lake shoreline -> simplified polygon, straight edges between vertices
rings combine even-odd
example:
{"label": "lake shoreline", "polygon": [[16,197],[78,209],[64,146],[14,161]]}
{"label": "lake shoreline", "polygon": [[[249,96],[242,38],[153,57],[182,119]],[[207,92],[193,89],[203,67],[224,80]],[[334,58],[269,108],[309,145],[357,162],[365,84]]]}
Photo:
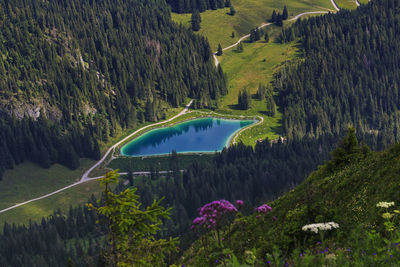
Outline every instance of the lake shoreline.
{"label": "lake shoreline", "polygon": [[[157,127],[152,128],[142,132],[118,147],[118,157],[143,157],[166,156],[172,152],[154,152],[154,154],[148,154],[157,147],[157,149],[165,150],[169,150],[168,145],[164,140],[173,138],[172,142],[177,141],[176,145],[172,144],[179,154],[213,154],[222,151],[223,148],[230,146],[233,138],[242,130],[259,122],[259,118],[239,116],[230,117],[219,114],[196,114],[196,116],[192,116],[179,121]],[[214,139],[211,135],[211,143],[203,140],[204,136],[202,133],[197,134],[200,139],[192,140],[199,131],[211,131],[207,134],[214,134]],[[202,145],[197,142],[202,141],[205,146],[204,150],[199,150]],[[138,150],[135,152],[126,152],[126,149],[133,149]],[[232,121],[237,122],[238,125],[229,123]],[[228,135],[225,139],[219,140],[218,138],[224,138],[224,135]],[[159,130],[164,131],[164,133],[158,132]],[[182,128],[175,128],[179,125]],[[129,144],[136,148],[129,147]],[[185,149],[185,145],[190,146]],[[228,132],[234,130],[231,134]],[[201,113],[199,112],[190,112],[193,113]],[[170,131],[166,130],[170,127]],[[213,145],[217,148],[213,149]],[[134,153],[141,153],[135,155]],[[135,144],[131,143],[138,142]]]}

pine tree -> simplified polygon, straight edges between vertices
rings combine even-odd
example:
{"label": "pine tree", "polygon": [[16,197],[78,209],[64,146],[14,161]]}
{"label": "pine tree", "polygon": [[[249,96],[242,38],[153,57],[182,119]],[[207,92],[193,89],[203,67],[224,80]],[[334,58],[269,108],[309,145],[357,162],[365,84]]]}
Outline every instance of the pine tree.
{"label": "pine tree", "polygon": [[93,141],[93,146],[92,159],[97,160],[99,160],[101,158],[101,154],[98,142],[95,138]]}
{"label": "pine tree", "polygon": [[288,18],[288,13],[286,5],[285,4],[282,15],[282,20],[287,20]]}
{"label": "pine tree", "polygon": [[243,48],[244,50],[242,42],[238,42],[240,43],[237,45],[237,51],[239,52],[243,52]]}
{"label": "pine tree", "polygon": [[196,11],[193,11],[191,18],[192,30],[194,31],[198,31],[200,30],[201,16],[199,11],[198,10],[194,10]]}
{"label": "pine tree", "polygon": [[270,21],[274,23],[275,22],[277,18],[277,14],[275,10],[274,9],[272,13],[271,20]]}
{"label": "pine tree", "polygon": [[267,31],[266,30],[264,37],[265,42],[268,43],[269,41],[269,36]]}
{"label": "pine tree", "polygon": [[230,0],[226,0],[224,5],[226,6],[224,7],[231,7],[231,1]]}
{"label": "pine tree", "polygon": [[272,95],[269,95],[266,100],[267,113],[269,116],[274,117],[276,113],[276,104],[274,99]]}
{"label": "pine tree", "polygon": [[232,31],[231,38],[234,38],[235,36],[235,32]]}
{"label": "pine tree", "polygon": [[260,30],[257,26],[254,31],[255,35],[255,41],[257,41],[261,39],[261,37]]}
{"label": "pine tree", "polygon": [[251,29],[250,34],[250,38],[249,36],[250,42],[255,42],[256,40],[256,34],[255,29]]}
{"label": "pine tree", "polygon": [[176,250],[177,239],[158,239],[154,236],[160,231],[160,227],[164,219],[169,219],[170,209],[167,210],[160,205],[161,200],[155,201],[143,210],[136,194],[137,189],[127,189],[116,195],[110,191],[110,184],[118,182],[118,174],[115,170],[106,174],[106,177],[102,179],[101,184],[104,188],[104,201],[100,207],[96,207],[92,204],[88,204],[89,209],[96,211],[99,216],[103,216],[108,223],[109,232],[108,236],[109,244],[109,253],[107,256],[107,261],[110,266],[138,266],[142,265],[149,266],[157,266],[164,261],[166,255]]}
{"label": "pine tree", "polygon": [[223,50],[221,44],[219,44],[218,47],[216,55],[218,56],[222,56],[223,52]]}
{"label": "pine tree", "polygon": [[266,87],[264,85],[260,84],[259,85],[257,93],[257,98],[260,100],[264,100],[266,96]]}
{"label": "pine tree", "polygon": [[251,96],[247,89],[244,89],[239,92],[238,101],[238,107],[243,110],[248,110],[246,109],[250,108],[251,102]]}
{"label": "pine tree", "polygon": [[234,16],[236,13],[236,11],[233,5],[230,7],[230,13],[228,13],[232,16]]}
{"label": "pine tree", "polygon": [[276,17],[276,19],[275,24],[280,27],[284,26],[283,25],[283,21],[282,16],[279,12]]}
{"label": "pine tree", "polygon": [[199,11],[199,12],[203,12],[207,9],[207,5],[205,0],[200,0],[198,1],[197,2],[197,7]]}

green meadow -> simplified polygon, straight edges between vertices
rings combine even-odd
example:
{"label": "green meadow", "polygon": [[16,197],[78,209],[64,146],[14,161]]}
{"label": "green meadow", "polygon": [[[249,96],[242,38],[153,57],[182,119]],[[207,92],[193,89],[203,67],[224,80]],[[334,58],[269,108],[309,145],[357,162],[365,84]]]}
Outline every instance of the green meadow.
{"label": "green meadow", "polygon": [[71,170],[59,164],[54,164],[50,169],[44,169],[31,162],[27,161],[17,166],[12,170],[7,170],[0,184],[0,210],[22,202],[38,197],[59,189],[78,181],[82,175],[94,162],[93,160],[85,159],[81,159],[81,166],[76,170]]}
{"label": "green meadow", "polygon": [[[224,48],[236,42],[242,36],[248,34],[251,29],[268,21],[271,17],[273,10],[282,11],[285,4],[288,8],[289,18],[301,13],[311,11],[335,11],[329,0],[303,0],[299,1],[289,0],[280,1],[276,0],[231,0],[236,12],[235,16],[229,16],[229,8],[215,10],[211,10],[201,13],[202,22],[201,23],[201,30],[197,33],[208,38],[212,49],[216,52],[219,42]],[[172,13],[172,19],[178,23],[181,23],[186,26],[190,27],[191,14],[180,14]],[[233,31],[236,37],[231,37]]]}
{"label": "green meadow", "polygon": [[91,181],[76,186],[44,199],[33,202],[0,214],[0,225],[2,225],[6,222],[19,225],[23,224],[27,225],[29,221],[40,222],[41,218],[50,216],[55,210],[59,209],[63,212],[68,212],[70,206],[77,206],[86,203],[92,194],[97,198],[100,196],[101,189],[99,181]]}
{"label": "green meadow", "polygon": [[335,0],[336,3],[339,8],[353,10],[351,9],[356,9],[357,7],[355,0]]}
{"label": "green meadow", "polygon": [[[243,52],[238,52],[236,47],[226,51],[219,58],[220,63],[228,78],[228,94],[221,98],[218,104],[220,112],[242,115],[252,116],[261,116],[265,119],[263,123],[244,131],[238,136],[237,141],[241,141],[245,144],[254,146],[257,140],[265,139],[267,137],[270,139],[276,139],[281,134],[281,126],[282,114],[279,110],[274,117],[267,116],[266,111],[266,101],[254,98],[260,84],[270,87],[273,76],[279,69],[285,61],[293,59],[300,56],[295,42],[287,44],[279,44],[275,39],[279,34],[282,29],[272,25],[265,28],[270,36],[270,40],[267,44],[263,39],[255,43],[243,42]],[[247,110],[241,110],[237,109],[238,97],[239,93],[242,89],[246,89],[252,94],[251,107]],[[286,23],[286,26],[292,23]]]}

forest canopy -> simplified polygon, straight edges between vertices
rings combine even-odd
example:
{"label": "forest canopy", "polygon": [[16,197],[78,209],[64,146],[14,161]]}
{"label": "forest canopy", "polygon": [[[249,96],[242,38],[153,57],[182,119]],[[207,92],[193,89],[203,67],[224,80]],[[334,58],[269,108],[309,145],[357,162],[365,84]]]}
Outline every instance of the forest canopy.
{"label": "forest canopy", "polygon": [[[6,0],[0,3],[0,150],[0,178],[3,171],[27,159],[43,158],[47,162],[45,166],[58,162],[75,169],[79,163],[78,158],[85,156],[95,158],[99,157],[97,140],[107,141],[120,128],[129,128],[145,121],[156,121],[165,117],[165,109],[171,106],[179,107],[188,97],[199,99],[196,103],[198,107],[212,107],[218,97],[226,93],[226,81],[221,69],[214,69],[210,47],[205,37],[192,34],[190,30],[175,24],[170,17],[170,9],[164,1],[158,0],[79,1]],[[85,137],[89,147],[83,149]]]}

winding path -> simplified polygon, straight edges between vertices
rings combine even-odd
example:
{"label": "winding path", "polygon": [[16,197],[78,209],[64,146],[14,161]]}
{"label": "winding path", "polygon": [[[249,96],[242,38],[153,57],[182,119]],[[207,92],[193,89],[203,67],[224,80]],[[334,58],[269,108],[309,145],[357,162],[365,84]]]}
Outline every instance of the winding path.
{"label": "winding path", "polygon": [[[290,19],[287,21],[292,21],[296,20],[301,17],[306,15],[317,14],[326,14],[330,12],[326,11],[309,11],[311,12],[307,12],[301,13]],[[229,46],[222,49],[224,51],[228,50],[235,47],[244,40],[250,37],[250,33],[246,35],[242,36],[237,42]],[[219,64],[219,61],[216,54],[217,53],[216,51],[213,55],[216,68]],[[263,28],[270,25],[273,23],[264,23],[257,28],[259,29]],[[334,1],[335,0],[331,0],[332,3],[334,7],[338,12],[339,10],[339,9],[336,5]]]}
{"label": "winding path", "polygon": [[263,123],[264,122],[264,118],[261,116],[256,116],[260,119],[256,124],[252,124],[248,126],[243,128],[238,132],[237,132],[232,141],[232,144],[235,144],[236,142],[237,137],[243,132],[244,132],[244,131],[259,125]]}
{"label": "winding path", "polygon": [[332,4],[336,11],[339,11],[340,9],[336,4],[335,0],[330,0]]}
{"label": "winding path", "polygon": [[[90,178],[88,176],[90,173],[92,171],[102,163],[103,163],[110,153],[118,146],[139,132],[151,127],[169,122],[179,117],[186,113],[193,102],[192,99],[181,112],[167,120],[145,126],[137,130],[121,140],[117,143],[110,147],[101,159],[96,163],[88,170],[85,172],[79,181],[47,194],[18,204],[12,206],[2,210],[0,210],[0,214],[10,210],[27,204],[32,202],[46,198],[61,192],[65,190],[84,183],[90,181],[102,178],[104,177],[102,176]],[[133,175],[149,175],[151,172],[133,172]],[[164,174],[171,171],[160,171],[157,173]],[[128,173],[119,173],[122,175],[126,175]]]}

